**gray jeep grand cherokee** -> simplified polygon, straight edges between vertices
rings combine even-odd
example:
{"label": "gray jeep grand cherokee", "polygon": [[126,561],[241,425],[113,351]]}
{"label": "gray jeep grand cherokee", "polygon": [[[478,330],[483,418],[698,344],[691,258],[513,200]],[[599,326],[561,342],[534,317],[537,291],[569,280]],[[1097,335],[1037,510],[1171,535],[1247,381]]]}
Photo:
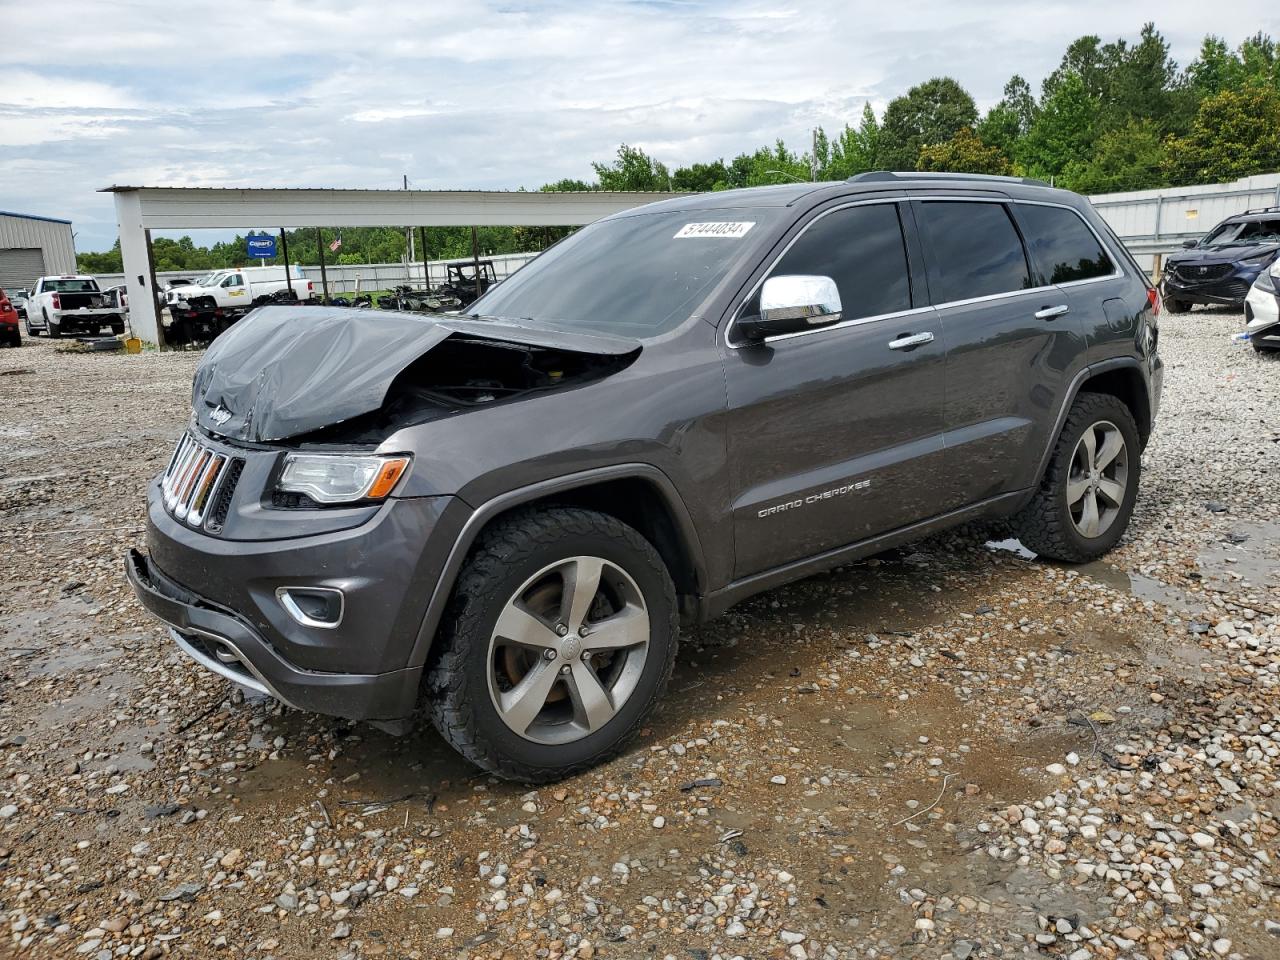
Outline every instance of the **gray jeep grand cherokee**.
{"label": "gray jeep grand cherokee", "polygon": [[531,782],[553,780],[615,755],[654,707],[672,670],[679,626],[711,618],[746,596],[975,518],[1010,517],[1025,544],[1043,556],[1081,562],[1104,554],[1126,530],[1139,485],[1140,457],[1156,416],[1163,368],[1156,351],[1159,296],[1084,198],[1024,179],[878,173],[839,183],[791,185],[690,196],[627,211],[586,226],[477,300],[465,315],[438,318],[328,308],[261,308],[211,346],[195,376],[192,420],[165,470],[149,487],[148,555],[131,551],[126,572],[142,603],[171,626],[173,640],[208,669],[300,708],[403,729],[421,701],[444,737],[470,760],[502,776]]}

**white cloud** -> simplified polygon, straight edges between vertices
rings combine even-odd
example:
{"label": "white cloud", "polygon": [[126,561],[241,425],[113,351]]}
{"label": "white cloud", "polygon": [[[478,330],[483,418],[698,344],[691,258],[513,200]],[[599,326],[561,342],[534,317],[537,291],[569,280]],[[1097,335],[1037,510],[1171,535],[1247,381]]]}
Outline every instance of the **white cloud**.
{"label": "white cloud", "polygon": [[9,43],[0,96],[0,207],[74,217],[83,249],[107,247],[115,234],[111,199],[94,191],[111,183],[394,187],[405,173],[419,187],[531,187],[566,176],[590,178],[590,160],[610,158],[621,140],[643,146],[672,166],[751,150],[779,138],[803,147],[811,127],[856,123],[866,98],[877,107],[930,75],[952,74],[987,107],[1015,71],[1038,85],[1071,40],[1084,33],[1135,38],[1145,16],[1154,16],[1181,63],[1192,58],[1205,31],[1221,31],[1232,44],[1258,29],[1279,32],[1271,3],[1239,0],[1228,25],[1207,21],[1203,2],[1166,2],[1150,14],[1104,0],[886,4],[832,0],[721,0],[617,3],[598,0],[390,0],[362,7],[347,0],[201,0],[104,4],[97,0],[51,0],[43,5],[0,0],[7,37],[44,36],[51,22],[75,26],[57,31],[55,43]]}

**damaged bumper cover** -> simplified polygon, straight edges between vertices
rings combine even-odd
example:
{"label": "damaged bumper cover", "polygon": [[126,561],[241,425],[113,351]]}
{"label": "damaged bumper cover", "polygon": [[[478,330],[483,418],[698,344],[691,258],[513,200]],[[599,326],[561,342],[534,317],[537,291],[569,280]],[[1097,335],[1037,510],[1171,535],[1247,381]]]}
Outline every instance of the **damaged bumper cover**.
{"label": "damaged bumper cover", "polygon": [[[444,516],[453,498],[418,498],[388,502],[371,521],[354,528],[286,540],[226,541],[185,527],[166,513],[153,485],[148,520],[148,555],[131,550],[125,559],[126,577],[144,607],[170,627],[173,638],[187,654],[220,675],[304,710],[359,720],[395,720],[411,715],[416,702],[422,663],[410,663],[428,599],[459,525]],[[304,622],[281,594],[288,590],[338,592],[342,605],[341,621],[331,625]]]}

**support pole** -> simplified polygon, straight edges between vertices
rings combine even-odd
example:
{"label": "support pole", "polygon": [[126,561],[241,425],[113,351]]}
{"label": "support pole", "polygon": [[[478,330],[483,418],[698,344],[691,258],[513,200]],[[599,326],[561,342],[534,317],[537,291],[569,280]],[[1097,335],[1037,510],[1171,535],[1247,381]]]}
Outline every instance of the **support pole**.
{"label": "support pole", "polygon": [[148,233],[142,222],[141,201],[137,193],[120,192],[114,195],[124,272],[130,307],[130,324],[136,337],[148,343],[159,346],[162,342],[157,295],[150,263],[150,247]]}
{"label": "support pole", "polygon": [[478,238],[477,227],[471,226],[473,262],[475,274],[474,278],[476,298],[478,299],[482,294],[481,287],[479,257]]}
{"label": "support pole", "polygon": [[419,226],[419,244],[423,265],[424,282],[423,287],[426,291],[430,289],[428,250],[425,231],[425,226]]}
{"label": "support pole", "polygon": [[[153,292],[158,291],[159,287],[156,274],[151,232],[148,228],[145,232],[145,241],[147,258],[149,283]],[[163,350],[166,346],[165,332],[162,323],[157,315],[156,330],[156,342],[158,349]]]}
{"label": "support pole", "polygon": [[324,245],[321,228],[316,227],[317,245],[322,284],[323,302],[328,305],[330,299],[327,279],[326,264]]}
{"label": "support pole", "polygon": [[291,277],[287,241],[284,228],[280,228],[280,236],[282,248],[282,254],[286,271],[286,281],[288,289],[292,296],[294,292]]}

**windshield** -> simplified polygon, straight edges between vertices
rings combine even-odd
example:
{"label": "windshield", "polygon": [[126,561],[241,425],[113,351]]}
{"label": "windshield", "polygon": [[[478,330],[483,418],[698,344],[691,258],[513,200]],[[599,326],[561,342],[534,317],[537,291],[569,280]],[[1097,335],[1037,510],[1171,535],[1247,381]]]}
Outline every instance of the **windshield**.
{"label": "windshield", "polygon": [[699,209],[637,215],[596,222],[571,235],[489,291],[472,305],[467,315],[537,323],[583,331],[634,337],[653,337],[672,330],[687,319],[720,279],[750,254],[760,233],[781,215],[779,208],[737,208],[725,210]]}
{"label": "windshield", "polygon": [[206,276],[198,281],[198,286],[205,287],[217,286],[226,274],[216,272]]}
{"label": "windshield", "polygon": [[1200,246],[1206,248],[1218,248],[1231,245],[1247,245],[1277,242],[1280,238],[1280,220],[1264,220],[1223,224],[1202,241]]}
{"label": "windshield", "polygon": [[98,292],[98,287],[94,279],[60,279],[58,280],[45,280],[42,288],[44,292],[72,293],[77,292]]}

